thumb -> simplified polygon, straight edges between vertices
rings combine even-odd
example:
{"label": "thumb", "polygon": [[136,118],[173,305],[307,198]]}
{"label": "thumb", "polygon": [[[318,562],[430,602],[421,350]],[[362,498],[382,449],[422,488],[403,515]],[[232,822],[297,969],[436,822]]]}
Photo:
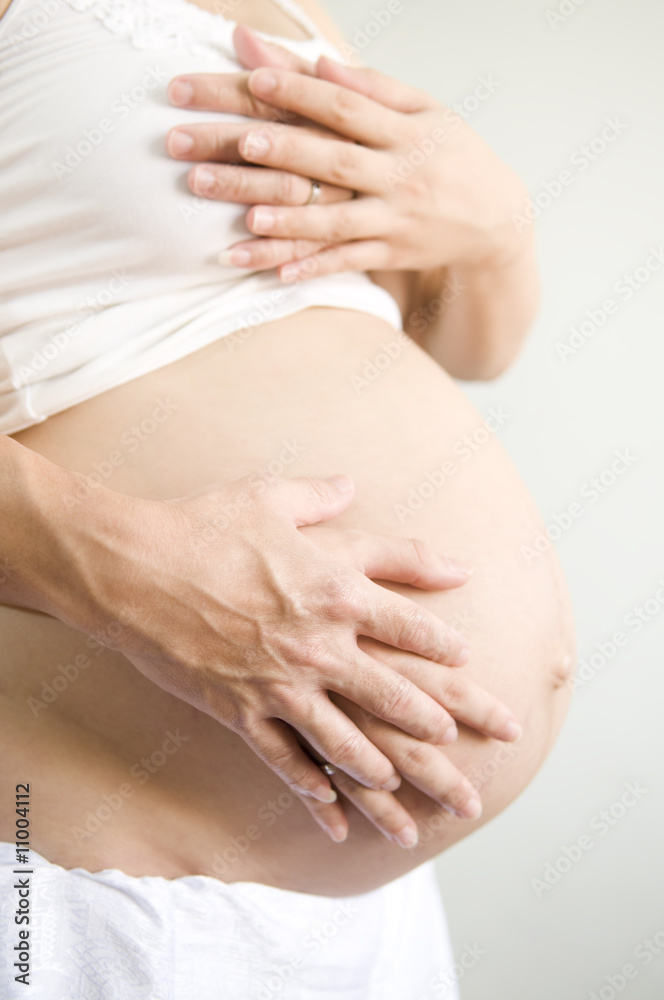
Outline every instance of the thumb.
{"label": "thumb", "polygon": [[313,64],[297,56],[281,46],[271,42],[267,42],[262,39],[246,25],[237,25],[233,33],[233,43],[240,62],[244,67],[251,70],[265,66],[313,75],[314,71]]}
{"label": "thumb", "polygon": [[326,478],[304,478],[282,479],[279,484],[279,497],[282,510],[293,522],[295,526],[308,525],[331,519],[344,511],[352,501],[354,494],[354,484],[351,478],[343,473]]}

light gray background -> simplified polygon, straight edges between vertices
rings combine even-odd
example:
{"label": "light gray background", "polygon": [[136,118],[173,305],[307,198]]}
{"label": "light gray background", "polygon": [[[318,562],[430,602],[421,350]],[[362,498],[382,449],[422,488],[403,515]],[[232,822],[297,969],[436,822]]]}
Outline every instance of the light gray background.
{"label": "light gray background", "polygon": [[[560,740],[536,780],[507,812],[439,859],[438,867],[457,956],[475,942],[486,953],[463,975],[460,985],[463,1000],[588,1000],[594,990],[602,999],[661,1000],[664,996],[664,947],[648,966],[633,950],[658,932],[664,945],[663,645],[664,607],[637,634],[624,622],[631,609],[651,598],[664,576],[662,443],[664,265],[625,303],[614,290],[621,276],[645,264],[650,246],[664,247],[664,59],[664,5],[658,0],[590,0],[562,5],[573,12],[554,27],[545,15],[559,6],[542,0],[403,0],[403,9],[360,54],[363,61],[424,88],[449,105],[471,96],[482,76],[492,74],[501,86],[468,117],[469,123],[523,176],[534,196],[564,168],[572,169],[573,181],[541,215],[538,225],[544,301],[529,343],[518,363],[499,381],[467,388],[481,411],[501,403],[514,417],[500,434],[548,521],[579,497],[583,484],[609,466],[616,450],[630,448],[637,461],[595,504],[589,503],[557,543],[575,604],[580,660],[586,659],[618,629],[630,639],[578,692]],[[559,358],[555,347],[609,296],[620,302],[619,308],[567,362]],[[349,38],[386,5],[382,0],[325,0]],[[618,118],[628,127],[585,172],[569,165],[573,153],[600,133],[606,118]],[[531,884],[585,833],[594,843],[554,886],[538,895]],[[639,782],[648,791],[602,836],[590,826],[597,813],[618,803],[628,782]],[[638,972],[620,991],[606,982],[629,962]]]}

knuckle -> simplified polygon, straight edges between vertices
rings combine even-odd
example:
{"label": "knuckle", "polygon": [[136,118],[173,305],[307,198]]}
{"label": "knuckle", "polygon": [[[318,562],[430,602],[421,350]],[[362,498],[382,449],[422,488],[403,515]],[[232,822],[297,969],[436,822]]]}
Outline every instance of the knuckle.
{"label": "knuckle", "polygon": [[343,243],[349,238],[351,229],[351,224],[346,212],[344,209],[338,209],[331,211],[331,219],[328,217],[326,236],[326,240],[331,243]]}
{"label": "knuckle", "polygon": [[346,621],[350,619],[356,620],[364,616],[365,608],[365,597],[361,590],[354,581],[341,572],[329,576],[321,585],[319,593],[326,611],[336,620]]}
{"label": "knuckle", "polygon": [[287,205],[296,205],[298,202],[298,189],[301,179],[288,172],[280,172],[275,179],[276,183],[275,188],[275,198],[277,202]]}
{"label": "knuckle", "polygon": [[398,769],[406,774],[415,774],[424,771],[431,764],[432,753],[431,749],[426,743],[417,741],[410,744],[407,750],[400,755],[398,762]]}
{"label": "knuckle", "polygon": [[402,811],[398,806],[392,805],[389,802],[384,805],[376,803],[372,804],[369,811],[373,822],[382,830],[391,834],[396,834],[403,826],[403,816]]}
{"label": "knuckle", "polygon": [[412,685],[404,677],[398,677],[392,683],[389,689],[385,692],[380,713],[381,717],[387,721],[394,721],[401,718],[408,713],[408,711],[412,704]]}
{"label": "knuckle", "polygon": [[427,619],[417,607],[414,606],[402,612],[398,628],[398,634],[399,642],[409,646],[416,645],[419,649],[421,645],[429,636],[429,632]]}
{"label": "knuckle", "polygon": [[350,178],[357,175],[359,153],[357,148],[354,144],[346,143],[340,143],[330,161],[329,168],[329,182],[340,187],[348,187]]}
{"label": "knuckle", "polygon": [[442,700],[447,710],[452,714],[462,706],[466,699],[467,693],[467,685],[463,677],[455,675],[451,676],[445,685]]}
{"label": "knuckle", "polygon": [[355,92],[349,89],[338,87],[333,90],[329,106],[329,110],[334,126],[341,125],[347,125],[350,117],[356,116],[360,108],[361,102]]}
{"label": "knuckle", "polygon": [[359,731],[351,731],[345,733],[330,745],[330,761],[336,766],[344,769],[348,766],[353,766],[358,758],[364,738]]}
{"label": "knuckle", "polygon": [[428,566],[431,561],[431,551],[428,545],[420,539],[416,538],[410,538],[406,540],[408,545],[410,561],[422,567]]}

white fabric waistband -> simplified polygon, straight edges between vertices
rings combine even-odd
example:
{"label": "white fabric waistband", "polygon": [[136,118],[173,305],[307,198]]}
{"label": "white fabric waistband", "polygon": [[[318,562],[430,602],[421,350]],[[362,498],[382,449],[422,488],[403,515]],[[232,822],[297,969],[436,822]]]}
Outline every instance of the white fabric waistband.
{"label": "white fabric waistband", "polygon": [[[459,1000],[451,970],[453,958],[432,862],[372,892],[348,898],[331,898],[293,892],[256,883],[224,883],[206,876],[189,876],[170,880],[159,877],[131,877],[114,868],[94,873],[78,868],[67,870],[30,851],[28,864],[17,864],[15,845],[0,843],[0,994],[7,1000],[26,996],[25,985],[15,980],[20,930],[29,929],[29,983],[40,1000],[271,1000]],[[15,924],[20,885],[27,882],[30,924]]]}

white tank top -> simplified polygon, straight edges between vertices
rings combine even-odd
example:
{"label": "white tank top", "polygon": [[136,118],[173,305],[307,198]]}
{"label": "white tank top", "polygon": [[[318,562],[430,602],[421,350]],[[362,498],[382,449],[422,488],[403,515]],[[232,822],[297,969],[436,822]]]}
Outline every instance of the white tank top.
{"label": "white tank top", "polygon": [[[401,320],[396,301],[362,274],[347,273],[284,285],[274,271],[249,273],[217,264],[218,253],[249,234],[243,223],[246,206],[195,198],[185,185],[189,165],[173,160],[165,153],[164,136],[176,124],[211,120],[215,115],[173,108],[165,92],[174,75],[190,72],[231,72],[239,69],[231,39],[234,23],[183,0],[14,0],[0,23],[0,433],[13,433],[103,391],[169,363],[231,333],[229,348],[258,324],[316,305],[355,309],[381,316],[400,330]],[[278,38],[279,43],[315,62],[320,54],[341,56],[291,0],[278,1],[312,36],[304,42]],[[225,120],[244,121],[240,116],[222,115]]]}

